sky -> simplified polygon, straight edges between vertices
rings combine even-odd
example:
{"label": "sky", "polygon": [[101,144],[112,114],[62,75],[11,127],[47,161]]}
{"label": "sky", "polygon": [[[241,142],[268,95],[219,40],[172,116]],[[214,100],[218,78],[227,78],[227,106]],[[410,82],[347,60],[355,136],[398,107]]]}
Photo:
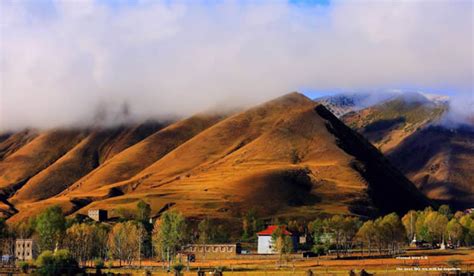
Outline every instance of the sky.
{"label": "sky", "polygon": [[0,6],[0,130],[28,127],[47,128],[91,123],[103,114],[107,114],[106,123],[116,123],[124,105],[135,120],[176,116],[187,116],[204,110],[253,105],[295,90],[312,97],[343,92],[402,90],[446,94],[454,98],[456,114],[472,112],[474,103],[473,2],[468,0],[370,1],[299,0],[283,1],[226,1],[70,0],[2,0]]}

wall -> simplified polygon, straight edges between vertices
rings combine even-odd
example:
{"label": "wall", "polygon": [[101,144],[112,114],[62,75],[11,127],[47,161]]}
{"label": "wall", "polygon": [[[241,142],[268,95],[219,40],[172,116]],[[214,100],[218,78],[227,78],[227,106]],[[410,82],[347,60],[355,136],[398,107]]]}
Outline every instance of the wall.
{"label": "wall", "polygon": [[258,239],[258,248],[257,250],[258,254],[272,254],[274,253],[272,249],[270,247],[272,243],[271,238],[271,236],[259,236]]}

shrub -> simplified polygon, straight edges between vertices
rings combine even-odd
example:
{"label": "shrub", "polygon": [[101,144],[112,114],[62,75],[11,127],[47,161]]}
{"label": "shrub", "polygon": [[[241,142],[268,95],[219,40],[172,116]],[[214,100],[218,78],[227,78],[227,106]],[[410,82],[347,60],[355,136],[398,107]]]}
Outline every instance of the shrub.
{"label": "shrub", "polygon": [[173,270],[176,271],[180,272],[181,271],[184,269],[184,265],[180,263],[175,264],[173,266]]}
{"label": "shrub", "polygon": [[228,267],[222,266],[217,266],[215,269],[216,272],[223,272],[228,269],[226,268]]}
{"label": "shrub", "polygon": [[27,273],[30,266],[30,264],[29,263],[24,261],[20,261],[18,264],[18,266],[21,270],[23,273]]}
{"label": "shrub", "polygon": [[325,255],[327,252],[327,246],[323,245],[314,245],[312,250],[315,254],[320,255]]}
{"label": "shrub", "polygon": [[36,261],[36,266],[40,268],[42,268],[53,265],[54,260],[54,256],[53,252],[49,250],[45,250],[39,255]]}
{"label": "shrub", "polygon": [[37,259],[36,264],[38,268],[38,274],[43,275],[49,275],[74,274],[80,272],[78,264],[74,258],[71,255],[68,250],[59,250],[54,253],[46,249]]}
{"label": "shrub", "polygon": [[105,266],[104,261],[100,258],[96,258],[94,261],[94,265],[96,269],[103,269]]}

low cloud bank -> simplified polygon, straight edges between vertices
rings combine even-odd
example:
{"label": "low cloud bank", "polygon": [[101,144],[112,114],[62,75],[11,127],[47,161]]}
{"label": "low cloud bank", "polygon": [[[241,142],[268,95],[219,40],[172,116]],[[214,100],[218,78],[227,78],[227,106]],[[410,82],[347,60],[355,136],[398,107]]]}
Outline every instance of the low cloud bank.
{"label": "low cloud bank", "polygon": [[[301,5],[271,1],[266,3],[238,2],[213,3],[209,1],[189,4],[151,1],[114,1],[109,3],[98,1],[1,1],[0,92],[0,130],[28,127],[46,128],[67,125],[92,123],[105,109],[117,113],[127,106],[127,118],[139,119],[185,116],[207,109],[250,105],[302,88],[319,90],[346,89],[351,91],[405,87],[453,91],[451,96],[473,101],[473,3],[469,1],[407,1],[387,2],[331,1],[330,5]],[[107,116],[106,124],[122,117]]]}

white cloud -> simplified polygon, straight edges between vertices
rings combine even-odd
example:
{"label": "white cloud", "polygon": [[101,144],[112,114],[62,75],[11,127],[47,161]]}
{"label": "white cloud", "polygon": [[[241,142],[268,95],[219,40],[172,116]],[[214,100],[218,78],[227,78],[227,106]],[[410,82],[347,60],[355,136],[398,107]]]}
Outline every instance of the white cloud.
{"label": "white cloud", "polygon": [[54,9],[31,8],[35,2],[31,1],[1,1],[0,96],[0,129],[30,126],[51,127],[87,121],[93,117],[98,106],[118,106],[127,101],[135,118],[170,115],[187,115],[221,104],[252,104],[302,87],[314,89],[379,89],[409,86],[424,89],[460,91],[464,96],[473,93],[473,5],[471,1],[336,1],[326,7],[320,6],[302,7],[274,1],[259,4],[230,2],[209,4],[190,4],[147,1],[111,7],[96,1],[53,1]]}

